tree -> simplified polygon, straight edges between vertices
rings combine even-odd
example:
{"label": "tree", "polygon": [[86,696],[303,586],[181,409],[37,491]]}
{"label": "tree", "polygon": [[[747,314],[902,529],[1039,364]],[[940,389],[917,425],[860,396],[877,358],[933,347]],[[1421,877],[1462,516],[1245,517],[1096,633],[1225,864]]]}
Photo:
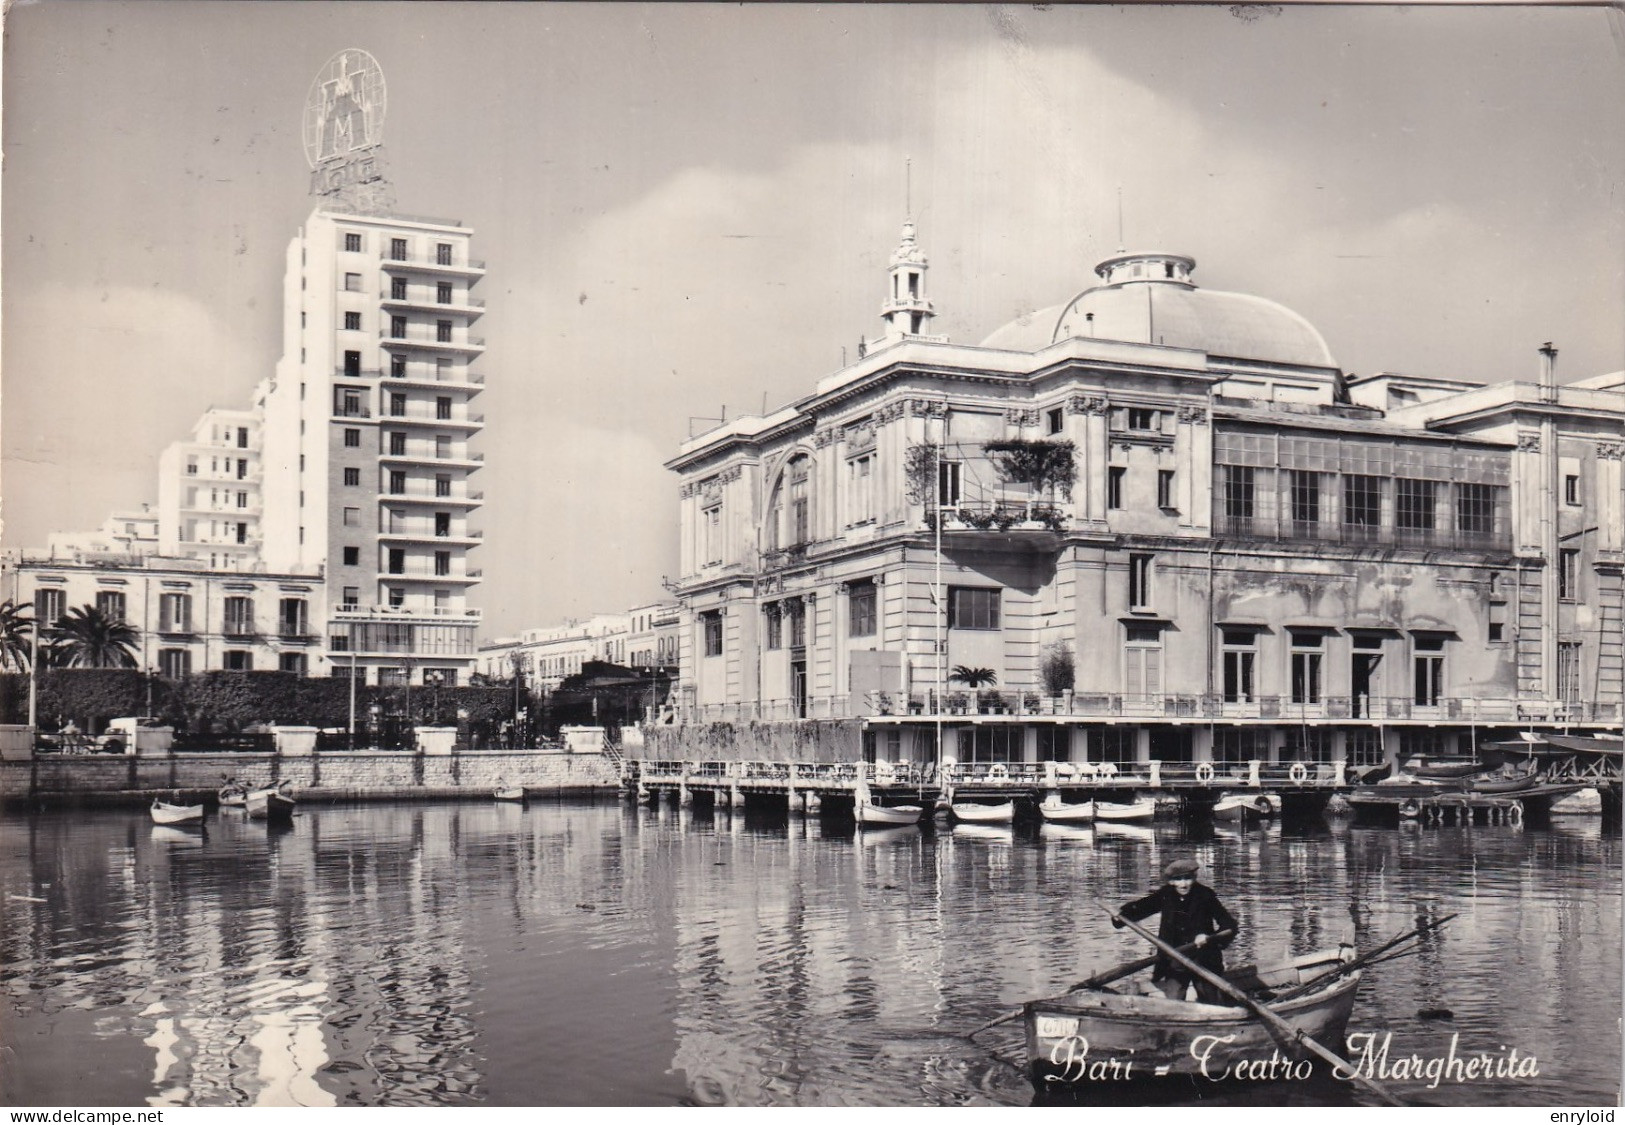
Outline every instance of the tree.
{"label": "tree", "polygon": [[970,688],[991,687],[997,685],[997,674],[993,669],[982,667],[971,668],[964,665],[956,665],[950,672],[948,678],[950,683],[958,683]]}
{"label": "tree", "polygon": [[95,606],[86,605],[72,608],[50,628],[52,643],[62,666],[77,668],[128,668],[137,666],[135,649],[140,637],[139,631],[126,622],[114,618]]}
{"label": "tree", "polygon": [[1075,687],[1075,664],[1071,648],[1065,641],[1057,641],[1045,648],[1040,659],[1040,678],[1048,695],[1055,696]]}
{"label": "tree", "polygon": [[0,667],[26,672],[30,662],[35,636],[36,623],[32,617],[32,607],[26,604],[19,604],[9,599],[0,604]]}
{"label": "tree", "polygon": [[983,450],[1005,483],[1028,485],[1028,517],[1032,517],[1033,498],[1048,491],[1069,501],[1076,476],[1076,468],[1073,443],[1067,441],[1017,440],[986,442]]}

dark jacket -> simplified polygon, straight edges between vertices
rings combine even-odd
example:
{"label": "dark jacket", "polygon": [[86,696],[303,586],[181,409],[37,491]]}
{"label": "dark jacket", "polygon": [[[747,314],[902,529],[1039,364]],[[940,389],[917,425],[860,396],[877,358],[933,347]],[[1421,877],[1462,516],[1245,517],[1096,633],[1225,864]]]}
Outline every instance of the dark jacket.
{"label": "dark jacket", "polygon": [[[1232,931],[1230,937],[1212,941],[1186,955],[1190,960],[1215,973],[1223,972],[1223,950],[1233,939],[1239,925],[1210,887],[1195,881],[1187,895],[1181,896],[1172,885],[1165,885],[1145,897],[1126,904],[1119,912],[1121,916],[1137,922],[1154,914],[1160,914],[1158,937],[1169,945],[1177,947],[1189,944],[1200,934],[1213,934],[1222,930]],[[1189,972],[1160,953],[1153,970],[1153,980],[1161,980],[1169,976],[1190,977]]]}

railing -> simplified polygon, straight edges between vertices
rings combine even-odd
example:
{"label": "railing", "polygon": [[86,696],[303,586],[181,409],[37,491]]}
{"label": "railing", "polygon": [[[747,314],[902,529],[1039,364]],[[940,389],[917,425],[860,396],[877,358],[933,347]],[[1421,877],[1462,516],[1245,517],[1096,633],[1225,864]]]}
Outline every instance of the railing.
{"label": "railing", "polygon": [[452,313],[461,308],[486,308],[485,300],[464,294],[462,301],[448,302],[438,300],[438,293],[428,293],[421,295],[414,295],[409,288],[406,294],[395,296],[387,289],[380,289],[379,296],[382,303],[410,304],[422,307],[442,309]]}
{"label": "railing", "polygon": [[[1035,502],[1029,506],[1025,501],[1004,500],[979,503],[964,503],[942,513],[944,530],[1038,530],[1061,531],[1066,527],[1067,519],[1062,510],[1053,504]],[[937,513],[927,510],[924,517],[925,527],[933,528]]]}
{"label": "railing", "polygon": [[397,331],[391,327],[380,329],[380,337],[386,344],[394,342],[451,347],[482,348],[486,345],[483,338],[469,336],[462,339],[440,339],[437,331],[432,332],[426,328],[417,330],[410,326],[404,331]]}
{"label": "railing", "polygon": [[1215,537],[1261,538],[1275,540],[1306,540],[1356,545],[1512,551],[1512,537],[1507,521],[1502,517],[1500,530],[1467,530],[1451,527],[1438,527],[1430,529],[1407,529],[1386,525],[1355,524],[1330,520],[1298,521],[1287,518],[1260,516],[1247,517],[1226,515],[1221,504],[1213,517],[1213,533]]}
{"label": "railing", "polygon": [[381,417],[388,422],[397,420],[438,424],[483,424],[484,420],[483,415],[470,414],[445,416],[426,410],[390,410],[381,412]]}
{"label": "railing", "polygon": [[386,249],[380,253],[380,258],[387,265],[425,267],[440,269],[475,270],[483,271],[486,267],[484,260],[468,259],[462,262],[444,261],[428,255],[394,255]]}

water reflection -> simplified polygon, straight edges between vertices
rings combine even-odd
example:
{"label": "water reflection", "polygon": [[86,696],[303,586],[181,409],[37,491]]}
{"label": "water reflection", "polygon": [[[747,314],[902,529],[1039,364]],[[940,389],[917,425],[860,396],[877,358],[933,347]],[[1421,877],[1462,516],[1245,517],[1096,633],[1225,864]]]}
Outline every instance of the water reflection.
{"label": "water reflection", "polygon": [[[0,821],[0,976],[8,1009],[0,1085],[14,1104],[225,1105],[686,1104],[720,1105],[984,1105],[1028,1102],[1018,1023],[969,1041],[963,1033],[1028,1000],[1143,954],[1136,937],[1112,930],[1096,895],[1112,904],[1146,891],[1169,858],[1192,856],[1241,922],[1235,963],[1351,941],[1368,948],[1424,920],[1460,915],[1411,957],[1376,969],[1362,985],[1353,1029],[1391,1035],[1394,1054],[1488,1051],[1512,1044],[1542,1057],[1540,1078],[1409,1090],[1452,1104],[1534,1104],[1613,1097],[1620,1060],[1614,1029],[1620,985],[1619,838],[1595,819],[1566,818],[1547,829],[1495,826],[1360,828],[1345,821],[1254,825],[936,826],[871,829],[735,810],[529,805],[310,807],[282,829],[226,814],[200,830],[153,827],[140,812],[39,813]],[[1271,1096],[1325,1105],[1349,1093],[1297,1089]],[[1425,1008],[1450,1009],[1448,1025],[1420,1018]],[[1095,1101],[1142,1099],[1096,1091]]]}

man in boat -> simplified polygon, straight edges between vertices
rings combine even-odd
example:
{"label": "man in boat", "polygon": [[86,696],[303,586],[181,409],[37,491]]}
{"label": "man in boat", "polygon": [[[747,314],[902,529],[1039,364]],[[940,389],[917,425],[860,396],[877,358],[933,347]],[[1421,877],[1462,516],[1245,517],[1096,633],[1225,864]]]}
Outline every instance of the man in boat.
{"label": "man in boat", "polygon": [[[1189,959],[1219,976],[1223,973],[1222,949],[1233,940],[1239,925],[1211,888],[1196,881],[1197,863],[1186,858],[1169,863],[1163,871],[1164,885],[1149,895],[1122,906],[1120,916],[1135,921],[1160,913],[1159,938],[1172,947],[1194,944],[1198,947],[1188,955]],[[1195,984],[1198,1002],[1220,1004],[1227,1002],[1220,992],[1161,953],[1154,966],[1152,981],[1170,999],[1185,1000],[1187,986]],[[1122,919],[1113,917],[1113,926],[1122,929]]]}

